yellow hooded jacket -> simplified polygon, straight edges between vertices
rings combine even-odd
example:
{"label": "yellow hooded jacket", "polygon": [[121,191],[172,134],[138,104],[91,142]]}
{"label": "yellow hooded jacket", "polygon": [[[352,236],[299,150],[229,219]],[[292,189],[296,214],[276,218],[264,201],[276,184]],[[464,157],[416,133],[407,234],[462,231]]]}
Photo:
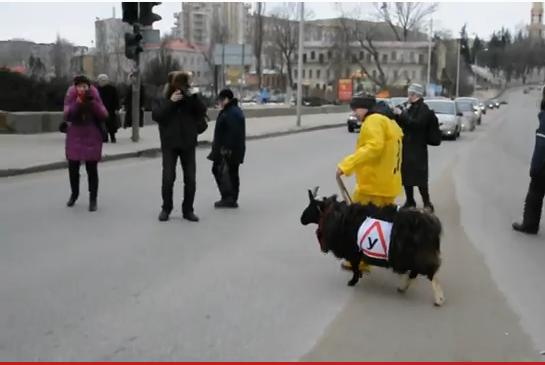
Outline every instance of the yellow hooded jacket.
{"label": "yellow hooded jacket", "polygon": [[357,143],[355,152],[342,160],[338,165],[339,169],[347,176],[356,173],[356,185],[353,197],[354,202],[360,202],[371,196],[389,198],[395,198],[401,191],[401,177],[402,141],[403,132],[396,122],[384,115],[375,113],[366,117],[363,122]]}

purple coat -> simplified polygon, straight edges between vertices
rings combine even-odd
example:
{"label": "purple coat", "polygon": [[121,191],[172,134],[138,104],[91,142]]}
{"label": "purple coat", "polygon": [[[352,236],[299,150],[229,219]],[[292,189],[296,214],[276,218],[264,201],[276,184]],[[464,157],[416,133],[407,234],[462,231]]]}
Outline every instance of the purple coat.
{"label": "purple coat", "polygon": [[107,111],[103,104],[97,89],[92,85],[90,89],[90,93],[93,99],[90,103],[89,111],[83,119],[81,111],[82,104],[77,102],[77,92],[75,86],[71,86],[68,90],[64,102],[64,117],[65,121],[69,122],[66,135],[65,151],[67,160],[84,161],[100,161],[102,156],[102,135],[98,126],[108,115]]}

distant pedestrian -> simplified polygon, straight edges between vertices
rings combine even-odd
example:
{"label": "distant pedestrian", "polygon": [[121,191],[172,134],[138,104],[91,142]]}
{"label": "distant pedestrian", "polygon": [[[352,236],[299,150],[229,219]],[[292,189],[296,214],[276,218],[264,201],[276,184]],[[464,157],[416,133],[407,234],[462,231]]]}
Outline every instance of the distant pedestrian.
{"label": "distant pedestrian", "polygon": [[214,203],[216,208],[238,208],[238,203],[240,182],[239,173],[239,166],[243,163],[245,154],[245,117],[242,111],[238,105],[238,101],[234,96],[232,91],[228,89],[223,89],[218,96],[218,100],[221,108],[215,126],[212,150],[208,158],[213,161],[212,172],[214,176],[222,199]]}
{"label": "distant pedestrian", "polygon": [[[133,82],[134,76],[131,74],[129,77],[129,84],[127,85],[123,103],[125,111],[124,128],[128,128],[132,127],[132,100]],[[145,90],[142,84],[140,86],[140,96],[139,119],[139,126],[143,128],[144,122],[144,107],[146,99]]]}
{"label": "distant pedestrian", "polygon": [[[111,143],[116,143],[116,136],[115,136],[120,125],[120,123],[118,111],[120,107],[119,99],[118,94],[116,87],[110,84],[108,75],[102,74],[97,77],[98,90],[100,94],[102,101],[108,112],[108,117],[105,122],[107,131],[109,135]],[[107,138],[105,142],[109,142]]]}
{"label": "distant pedestrian", "polygon": [[402,181],[406,195],[406,201],[403,207],[416,207],[416,202],[414,196],[414,187],[418,186],[425,208],[433,212],[434,208],[431,202],[428,185],[428,128],[435,117],[434,112],[430,110],[423,100],[424,88],[418,84],[411,84],[408,89],[408,103],[404,109],[398,107],[394,108],[394,114],[396,114],[396,119],[403,131],[403,155],[401,171]]}
{"label": "distant pedestrian", "polygon": [[102,155],[102,144],[104,131],[103,122],[107,118],[108,113],[102,102],[98,91],[85,76],[78,76],[74,78],[74,85],[68,89],[64,102],[64,117],[67,122],[65,152],[68,163],[71,191],[71,195],[67,203],[67,207],[73,207],[79,195],[79,183],[80,177],[79,172],[81,160],[85,162],[88,178],[88,184],[90,196],[89,205],[89,211],[96,211],[97,207],[98,182],[99,184],[97,165]]}
{"label": "distant pedestrian", "polygon": [[184,72],[169,73],[168,82],[163,95],[154,100],[152,111],[152,119],[158,123],[162,150],[162,196],[163,202],[161,212],[159,216],[159,221],[167,221],[173,208],[173,187],[176,176],[176,165],[178,158],[180,158],[183,171],[184,189],[184,198],[182,206],[183,217],[187,220],[198,223],[199,219],[194,213],[194,201],[196,190],[196,156],[197,136],[206,129],[206,107],[196,95],[190,93],[190,76]]}
{"label": "distant pedestrian", "polygon": [[542,91],[542,99],[540,107],[541,110],[538,115],[539,125],[536,131],[536,137],[530,170],[530,175],[531,179],[525,202],[522,223],[513,223],[514,230],[529,234],[538,234],[542,211],[543,201],[545,194],[545,86]]}

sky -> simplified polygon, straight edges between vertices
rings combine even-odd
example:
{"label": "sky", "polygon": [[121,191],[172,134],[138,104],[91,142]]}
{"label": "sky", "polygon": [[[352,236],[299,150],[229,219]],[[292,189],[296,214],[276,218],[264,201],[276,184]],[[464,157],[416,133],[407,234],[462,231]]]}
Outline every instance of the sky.
{"label": "sky", "polygon": [[[121,3],[99,2],[90,3],[86,2],[42,2],[38,3],[20,2],[0,2],[0,40],[7,40],[15,38],[25,39],[41,43],[50,43],[55,41],[57,34],[77,45],[93,47],[95,38],[94,21],[98,18],[102,19],[112,17],[114,7],[117,17],[121,17]],[[470,38],[476,34],[481,38],[488,39],[492,32],[503,27],[514,30],[529,23],[531,2],[439,2],[438,10],[433,16],[433,29],[450,31],[454,37],[458,35],[462,26],[467,23],[467,31]],[[162,16],[162,20],[153,24],[157,28],[163,34],[170,31],[174,23],[174,13],[181,10],[181,2],[164,2],[154,8],[156,13]],[[315,19],[337,17],[339,14],[334,2],[305,2],[305,8],[311,9]],[[362,13],[372,14],[373,3],[345,3],[341,6],[345,9],[351,9],[355,6],[361,7]],[[271,10],[281,4],[268,2],[265,9]]]}

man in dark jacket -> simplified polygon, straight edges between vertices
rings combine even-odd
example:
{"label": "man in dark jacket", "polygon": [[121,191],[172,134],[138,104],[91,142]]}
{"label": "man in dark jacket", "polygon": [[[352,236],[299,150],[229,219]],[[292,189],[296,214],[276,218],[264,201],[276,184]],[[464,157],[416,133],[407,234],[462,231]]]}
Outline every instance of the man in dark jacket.
{"label": "man in dark jacket", "polygon": [[543,90],[543,96],[541,104],[541,110],[538,115],[539,121],[539,126],[536,132],[536,140],[531,163],[530,174],[531,180],[525,203],[522,223],[513,223],[514,230],[529,234],[538,234],[542,211],[543,201],[545,194],[545,87]]}
{"label": "man in dark jacket", "polygon": [[232,91],[228,89],[223,89],[218,96],[218,100],[222,109],[217,118],[214,133],[214,137],[211,154],[207,157],[213,161],[212,171],[222,198],[214,204],[216,208],[238,208],[239,187],[240,183],[239,174],[239,166],[244,162],[245,148],[245,118],[241,109],[239,108],[237,99],[235,99]]}
{"label": "man in dark jacket", "polygon": [[408,89],[408,108],[403,110],[395,107],[394,112],[397,116],[396,120],[402,129],[404,134],[403,141],[403,154],[401,170],[402,172],[402,181],[406,195],[406,201],[403,207],[415,207],[416,203],[413,190],[414,186],[418,186],[425,208],[433,212],[434,208],[430,200],[428,185],[428,160],[427,137],[427,129],[435,115],[424,102],[423,98],[424,90],[422,86],[418,84],[411,84]]}
{"label": "man in dark jacket", "polygon": [[[97,78],[98,88],[102,101],[108,112],[108,117],[105,122],[107,131],[110,137],[111,143],[116,143],[116,134],[119,127],[119,120],[118,111],[120,107],[119,103],[119,99],[116,87],[110,84],[108,76],[105,74],[100,74]],[[105,142],[109,142],[107,138]]]}
{"label": "man in dark jacket", "polygon": [[184,198],[182,206],[183,217],[187,220],[198,223],[199,218],[194,214],[193,207],[196,189],[196,152],[198,129],[199,122],[206,117],[206,108],[196,95],[191,95],[189,91],[189,74],[182,72],[178,72],[169,76],[169,83],[165,88],[164,96],[155,99],[152,110],[152,117],[159,125],[162,154],[162,197],[163,201],[162,210],[159,216],[159,221],[167,221],[173,208],[173,187],[176,176],[176,164],[179,156],[183,170],[184,186]]}

